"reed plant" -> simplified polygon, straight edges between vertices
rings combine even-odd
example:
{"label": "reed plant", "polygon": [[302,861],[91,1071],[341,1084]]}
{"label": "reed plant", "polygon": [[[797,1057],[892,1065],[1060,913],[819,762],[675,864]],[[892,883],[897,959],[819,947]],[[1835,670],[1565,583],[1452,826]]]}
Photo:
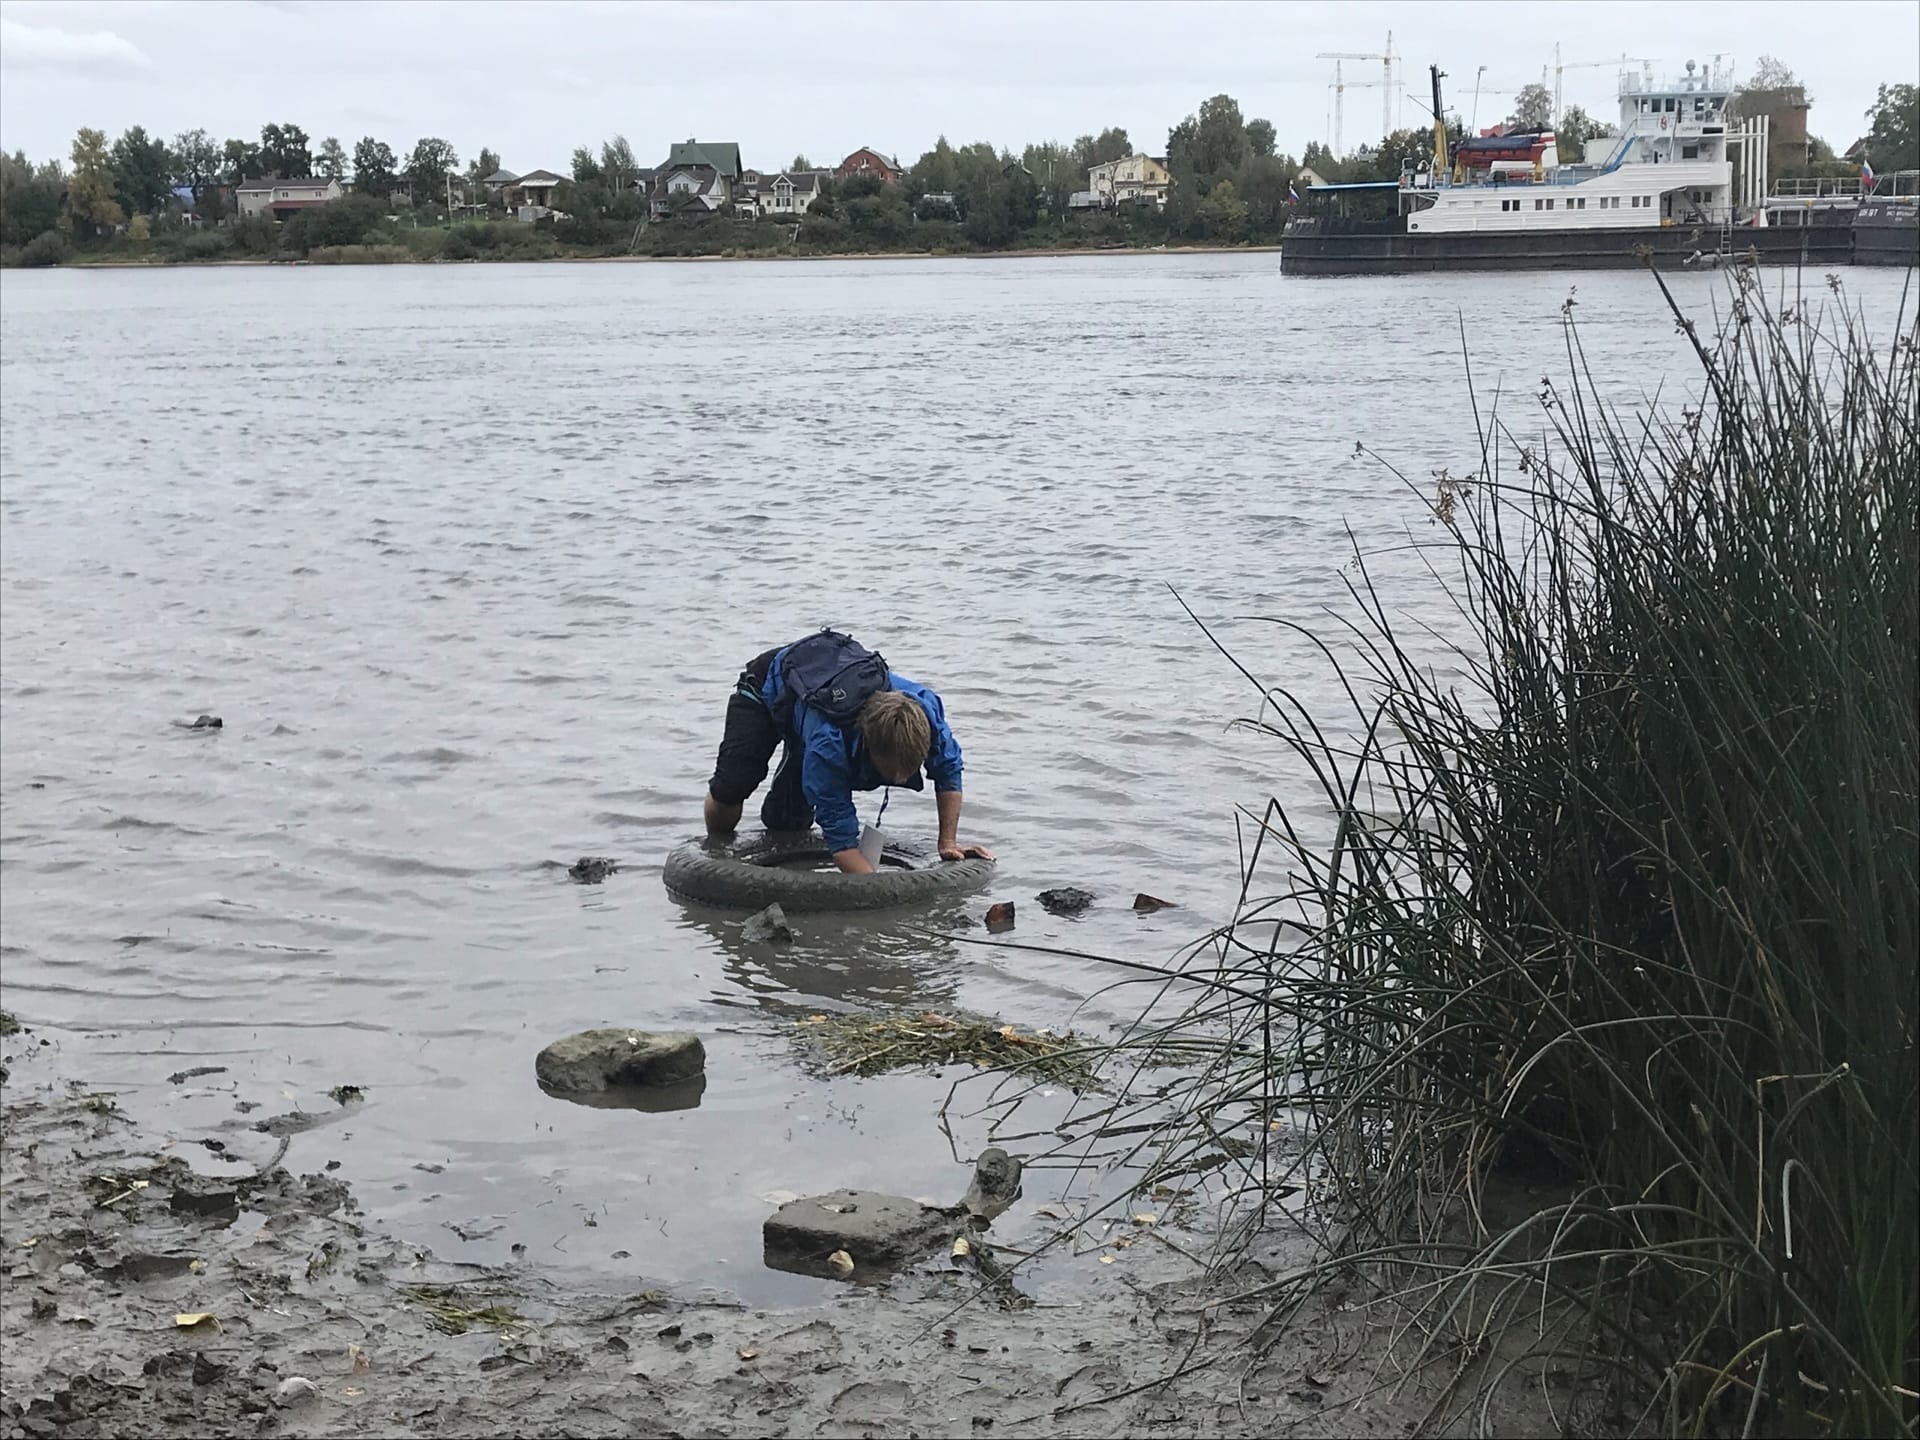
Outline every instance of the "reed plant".
{"label": "reed plant", "polygon": [[1311,714],[1288,689],[1264,686],[1257,719],[1314,778],[1333,832],[1276,803],[1253,814],[1248,889],[1190,1011],[1134,1043],[1226,1035],[1153,1140],[1167,1154],[1208,1145],[1238,1118],[1300,1117],[1302,1148],[1244,1163],[1266,1200],[1311,1185],[1343,1223],[1344,1252],[1407,1304],[1420,1354],[1452,1346],[1461,1396],[1488,1391],[1529,1350],[1614,1406],[1587,1425],[1674,1434],[1914,1434],[1920,1377],[1920,1118],[1914,1023],[1920,1008],[1920,537],[1920,327],[1904,302],[1878,346],[1844,294],[1769,297],[1755,271],[1732,273],[1720,323],[1704,334],[1658,283],[1700,371],[1694,402],[1620,406],[1589,366],[1569,304],[1566,384],[1543,381],[1527,431],[1479,410],[1480,468],[1429,491],[1436,561],[1471,636],[1448,678],[1416,658],[1432,637],[1408,634],[1361,564],[1351,587],[1359,615],[1337,639],[1300,631],[1341,674],[1351,714]]}

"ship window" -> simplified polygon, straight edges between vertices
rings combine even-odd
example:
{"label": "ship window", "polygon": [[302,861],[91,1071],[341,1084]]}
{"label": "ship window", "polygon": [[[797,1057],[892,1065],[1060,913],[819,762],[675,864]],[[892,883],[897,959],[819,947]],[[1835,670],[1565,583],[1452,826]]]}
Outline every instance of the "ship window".
{"label": "ship window", "polygon": [[1541,210],[1545,208],[1545,201],[1540,199],[1534,199],[1534,209],[1537,211]]}
{"label": "ship window", "polygon": [[1555,208],[1555,199],[1550,198],[1545,201],[1546,209],[1551,210]]}
{"label": "ship window", "polygon": [[1699,154],[1699,148],[1697,144],[1691,144],[1682,146],[1682,160],[1697,159]]}

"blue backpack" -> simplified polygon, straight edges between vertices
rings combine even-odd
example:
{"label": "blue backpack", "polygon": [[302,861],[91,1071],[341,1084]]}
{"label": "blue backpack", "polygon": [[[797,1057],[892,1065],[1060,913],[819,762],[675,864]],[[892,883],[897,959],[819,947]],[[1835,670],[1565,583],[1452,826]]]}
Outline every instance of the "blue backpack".
{"label": "blue backpack", "polygon": [[783,727],[789,723],[796,707],[803,703],[836,725],[851,725],[869,697],[891,688],[890,672],[884,658],[861,645],[848,635],[825,628],[789,646],[781,657],[782,683],[772,707],[773,718]]}

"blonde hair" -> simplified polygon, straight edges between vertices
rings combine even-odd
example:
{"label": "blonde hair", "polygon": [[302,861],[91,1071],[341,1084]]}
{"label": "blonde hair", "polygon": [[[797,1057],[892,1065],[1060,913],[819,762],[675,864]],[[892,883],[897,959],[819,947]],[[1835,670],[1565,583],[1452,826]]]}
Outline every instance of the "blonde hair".
{"label": "blonde hair", "polygon": [[877,768],[887,775],[916,773],[929,755],[932,740],[931,727],[926,713],[916,701],[904,693],[889,690],[874,694],[862,707],[857,718],[857,728]]}

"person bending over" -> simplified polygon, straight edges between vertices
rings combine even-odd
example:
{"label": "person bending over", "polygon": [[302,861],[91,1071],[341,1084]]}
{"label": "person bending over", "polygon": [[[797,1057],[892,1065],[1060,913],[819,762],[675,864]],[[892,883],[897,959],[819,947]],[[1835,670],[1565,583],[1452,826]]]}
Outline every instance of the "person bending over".
{"label": "person bending over", "polygon": [[717,840],[734,834],[745,803],[765,778],[776,746],[783,756],[761,808],[762,823],[771,831],[805,831],[817,820],[838,868],[849,873],[872,873],[875,867],[860,850],[861,828],[851,793],[892,786],[923,789],[922,768],[935,786],[940,854],[943,859],[994,858],[986,847],[960,843],[963,758],[936,691],[889,671],[884,660],[845,635],[825,629],[792,644],[765,651],[746,665],[727,704],[724,732],[703,808],[707,832]]}

